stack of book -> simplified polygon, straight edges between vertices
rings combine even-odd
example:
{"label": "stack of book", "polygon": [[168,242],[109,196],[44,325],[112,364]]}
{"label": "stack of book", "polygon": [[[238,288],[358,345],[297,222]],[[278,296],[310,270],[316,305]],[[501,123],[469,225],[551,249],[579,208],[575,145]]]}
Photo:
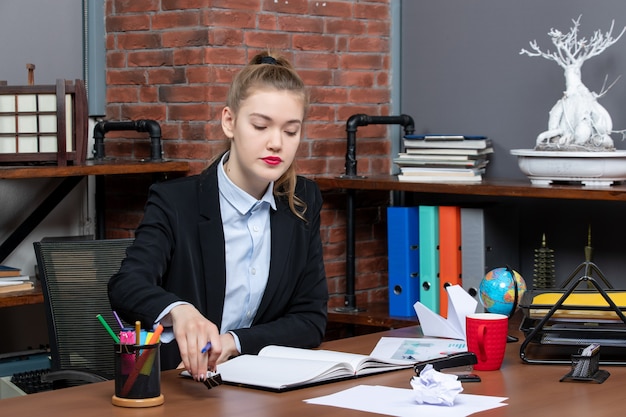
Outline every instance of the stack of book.
{"label": "stack of book", "polygon": [[23,275],[20,268],[13,267],[5,265],[0,265],[0,294],[34,289],[34,285],[29,276]]}
{"label": "stack of book", "polygon": [[394,161],[400,168],[399,180],[413,182],[468,182],[473,183],[481,181],[493,149],[491,140],[484,136],[442,135],[407,135],[404,139],[405,152],[398,154]]}

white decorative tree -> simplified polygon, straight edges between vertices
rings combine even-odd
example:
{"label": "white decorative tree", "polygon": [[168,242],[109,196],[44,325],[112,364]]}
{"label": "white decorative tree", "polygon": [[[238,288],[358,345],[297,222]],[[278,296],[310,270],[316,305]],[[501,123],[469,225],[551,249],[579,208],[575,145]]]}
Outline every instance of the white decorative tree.
{"label": "white decorative tree", "polygon": [[538,134],[535,150],[590,151],[615,151],[614,145],[610,135],[614,133],[622,133],[623,138],[626,131],[613,131],[612,121],[608,111],[596,101],[606,93],[612,85],[606,88],[606,80],[600,93],[591,92],[581,81],[581,67],[586,60],[598,55],[619,40],[626,30],[626,26],[616,38],[612,36],[614,21],[606,34],[597,29],[589,40],[585,38],[578,39],[578,34],[581,15],[573,21],[574,25],[567,34],[552,28],[548,33],[557,50],[542,52],[535,41],[530,42],[531,52],[523,48],[520,53],[533,57],[538,56],[554,61],[564,69],[566,89],[562,98],[554,105],[549,114],[548,130]]}

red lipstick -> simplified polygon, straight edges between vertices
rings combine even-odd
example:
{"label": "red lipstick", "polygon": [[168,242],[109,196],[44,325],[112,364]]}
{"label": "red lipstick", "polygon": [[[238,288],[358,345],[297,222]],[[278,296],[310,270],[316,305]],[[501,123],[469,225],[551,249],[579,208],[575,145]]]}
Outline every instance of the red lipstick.
{"label": "red lipstick", "polygon": [[283,160],[279,157],[275,156],[270,156],[262,158],[267,164],[272,165],[277,165],[281,163],[282,161]]}

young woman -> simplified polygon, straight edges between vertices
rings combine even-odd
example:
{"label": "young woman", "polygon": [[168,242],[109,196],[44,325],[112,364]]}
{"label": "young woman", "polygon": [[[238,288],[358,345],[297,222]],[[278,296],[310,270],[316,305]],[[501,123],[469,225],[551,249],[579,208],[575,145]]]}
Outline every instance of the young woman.
{"label": "young woman", "polygon": [[[203,379],[207,370],[215,370],[217,364],[239,354],[256,354],[264,346],[271,344],[301,347],[315,347],[321,343],[326,327],[328,294],[319,228],[322,202],[319,190],[314,182],[296,175],[293,163],[301,137],[308,99],[304,84],[287,60],[261,52],[234,78],[221,119],[223,130],[230,143],[230,148],[201,174],[153,185],[150,190],[143,219],[136,232],[135,242],[128,250],[119,272],[110,279],[109,296],[112,308],[131,324],[140,319],[143,327],[152,329],[159,322],[165,327],[161,352],[163,369],[172,369],[180,363],[198,380]],[[212,349],[201,353],[209,341]]]}

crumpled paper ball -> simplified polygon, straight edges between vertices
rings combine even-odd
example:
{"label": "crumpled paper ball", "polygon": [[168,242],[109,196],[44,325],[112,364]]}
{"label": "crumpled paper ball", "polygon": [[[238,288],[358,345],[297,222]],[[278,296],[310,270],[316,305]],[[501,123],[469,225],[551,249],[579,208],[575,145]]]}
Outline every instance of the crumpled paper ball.
{"label": "crumpled paper ball", "polygon": [[450,406],[454,405],[454,401],[457,395],[464,390],[457,376],[452,374],[445,374],[435,370],[431,364],[427,364],[420,373],[420,375],[412,378],[410,382],[415,396],[416,401],[420,404],[440,404]]}

